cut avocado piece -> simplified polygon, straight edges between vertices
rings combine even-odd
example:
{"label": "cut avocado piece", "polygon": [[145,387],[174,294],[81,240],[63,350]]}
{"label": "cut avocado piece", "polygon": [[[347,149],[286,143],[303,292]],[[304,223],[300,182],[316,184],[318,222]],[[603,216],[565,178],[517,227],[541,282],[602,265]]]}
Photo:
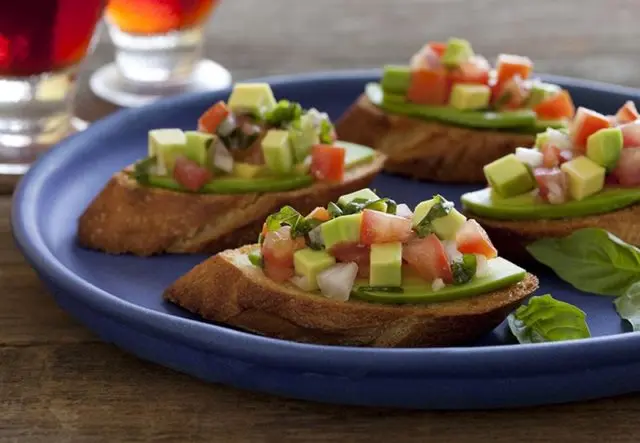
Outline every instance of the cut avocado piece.
{"label": "cut avocado piece", "polygon": [[[431,223],[436,234],[441,240],[454,240],[457,230],[466,222],[466,217],[454,208],[452,207],[447,215],[435,219]],[[412,220],[412,226],[415,227],[421,222],[435,204],[438,201],[434,198],[420,203],[416,206]]]}
{"label": "cut avocado piece", "polygon": [[149,131],[148,137],[149,141],[148,151],[150,156],[156,156],[158,160],[158,164],[162,172],[172,175],[176,158],[182,155],[186,155],[187,142],[187,138],[183,130],[172,128],[166,129],[157,129]]}
{"label": "cut avocado piece", "polygon": [[240,178],[249,179],[254,178],[263,173],[265,169],[262,165],[258,165],[240,162],[235,161],[233,165],[233,170],[232,175]]}
{"label": "cut avocado piece", "polygon": [[345,169],[349,169],[366,163],[370,163],[375,157],[375,151],[367,146],[341,141],[336,141],[334,145],[345,149]]}
{"label": "cut avocado piece", "polygon": [[[371,202],[376,201],[381,199],[369,188],[365,188],[342,196],[338,199],[337,203],[342,209],[351,202],[356,199],[365,199]],[[386,212],[387,208],[387,204],[383,201],[379,201],[369,207],[369,209],[377,210],[382,212]]]}
{"label": "cut avocado piece", "polygon": [[476,110],[488,107],[491,95],[491,91],[490,86],[478,84],[468,84],[458,83],[453,86],[449,103],[453,108],[461,110]]}
{"label": "cut avocado piece", "polygon": [[317,281],[317,275],[324,270],[330,267],[336,263],[336,259],[324,250],[314,250],[310,248],[305,248],[294,252],[294,268],[296,274],[306,277],[310,285],[309,290],[314,290],[318,288]]}
{"label": "cut avocado piece", "polygon": [[289,128],[289,136],[296,163],[302,162],[309,154],[313,145],[320,143],[318,132],[315,126],[313,116],[306,114],[299,119],[299,125]]}
{"label": "cut avocado piece", "polygon": [[271,172],[278,174],[287,174],[291,172],[294,164],[293,155],[289,140],[289,132],[285,130],[270,129],[261,142],[265,163]]}
{"label": "cut avocado piece", "polygon": [[599,130],[588,137],[586,153],[587,157],[604,168],[608,171],[614,169],[618,162],[623,146],[623,137],[622,130],[618,127],[614,127]]}
{"label": "cut avocado piece", "polygon": [[400,286],[402,283],[402,243],[398,242],[389,243],[375,244],[371,245],[370,258],[370,271],[369,284],[372,286]]}
{"label": "cut avocado piece", "polygon": [[434,291],[431,283],[412,273],[404,272],[402,283],[403,293],[369,291],[359,291],[358,287],[368,286],[369,282],[363,279],[356,280],[352,293],[352,297],[360,300],[377,303],[400,304],[400,303],[417,304],[444,302],[486,294],[522,281],[526,275],[526,271],[520,267],[498,256],[498,258],[488,260],[489,271],[486,276],[473,278],[470,282],[460,285],[448,285],[438,290]]}
{"label": "cut avocado piece", "polygon": [[567,174],[569,181],[569,193],[574,200],[581,200],[602,190],[604,186],[605,168],[599,165],[585,156],[581,156],[561,165],[561,170]]}
{"label": "cut avocado piece", "polygon": [[540,103],[548,98],[553,96],[561,91],[560,87],[556,85],[539,81],[534,81],[531,85],[530,94],[525,106],[530,107],[534,107]]}
{"label": "cut avocado piece", "polygon": [[360,233],[362,218],[362,213],[356,213],[335,218],[321,224],[321,233],[327,250],[339,243],[345,242],[348,243],[359,243],[360,239]]}
{"label": "cut avocado piece", "polygon": [[207,166],[208,158],[208,151],[214,139],[214,135],[198,131],[185,131],[186,139],[186,146],[185,155],[190,159],[202,166]]}
{"label": "cut avocado piece", "polygon": [[258,116],[262,116],[266,112],[272,110],[276,105],[276,101],[270,86],[266,83],[236,83],[228,100],[228,108],[235,113],[242,114],[246,113]]}
{"label": "cut avocado piece", "polygon": [[525,164],[519,161],[513,153],[498,159],[484,166],[484,174],[491,187],[497,192],[505,197],[509,197],[524,193],[534,189],[535,185],[534,179]]}
{"label": "cut avocado piece", "polygon": [[466,40],[457,38],[451,38],[448,42],[444,53],[441,58],[441,63],[449,68],[454,68],[467,61],[474,55],[474,53],[470,43]]}
{"label": "cut avocado piece", "polygon": [[407,65],[386,65],[383,69],[383,73],[381,81],[382,90],[397,94],[405,95],[409,87],[411,79],[411,68]]}

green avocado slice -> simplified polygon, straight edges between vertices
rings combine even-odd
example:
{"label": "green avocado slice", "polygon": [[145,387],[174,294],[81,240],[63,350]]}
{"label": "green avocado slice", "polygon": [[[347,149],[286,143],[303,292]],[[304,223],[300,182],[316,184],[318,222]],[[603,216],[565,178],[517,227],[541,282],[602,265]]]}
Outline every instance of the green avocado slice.
{"label": "green avocado slice", "polygon": [[484,294],[512,285],[524,279],[527,272],[522,268],[502,258],[499,257],[488,261],[490,271],[489,275],[479,278],[474,278],[468,283],[461,285],[449,285],[437,291],[433,291],[431,283],[424,281],[420,277],[411,275],[403,277],[403,293],[368,291],[358,291],[358,287],[368,286],[368,281],[359,279],[355,283],[352,293],[352,298],[370,302],[392,304],[421,304],[452,301]]}
{"label": "green avocado slice", "polygon": [[470,212],[478,216],[501,220],[527,220],[554,219],[602,214],[614,211],[640,202],[640,188],[607,188],[594,195],[579,201],[572,201],[562,204],[554,205],[536,200],[533,195],[529,193],[513,197],[506,198],[498,196],[489,187],[481,190],[463,194],[461,198],[462,206]]}
{"label": "green avocado slice", "polygon": [[460,126],[481,129],[512,130],[516,132],[533,133],[544,131],[547,127],[560,128],[566,127],[566,121],[560,120],[536,120],[536,113],[529,109],[497,112],[489,111],[461,111],[448,106],[435,106],[421,105],[407,102],[404,96],[384,91],[378,83],[368,83],[365,88],[365,92],[369,100],[375,105],[388,112],[403,115],[430,120],[437,120],[442,122]]}

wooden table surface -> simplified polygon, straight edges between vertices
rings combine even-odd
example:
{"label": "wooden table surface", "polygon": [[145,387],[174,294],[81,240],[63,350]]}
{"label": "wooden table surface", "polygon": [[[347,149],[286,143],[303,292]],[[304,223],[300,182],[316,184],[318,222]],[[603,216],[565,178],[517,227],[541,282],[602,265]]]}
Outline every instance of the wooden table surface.
{"label": "wooden table surface", "polygon": [[[0,438],[0,442],[195,442],[358,441],[539,442],[636,442],[640,433],[640,395],[634,395],[576,404],[507,411],[475,412],[412,412],[332,406],[276,398],[208,384],[136,359],[101,341],[58,308],[13,244],[9,221],[11,197],[0,197]],[[209,27],[207,54],[231,69],[237,80],[268,74],[336,69],[377,67],[386,62],[402,62],[427,39],[440,39],[453,35],[471,38],[477,51],[492,58],[500,51],[527,54],[534,59],[538,71],[600,80],[640,87],[640,27],[636,24],[640,8],[637,0],[418,0],[324,0],[315,2],[296,0],[224,0]],[[117,109],[96,99],[87,89],[85,73],[78,101],[78,115],[92,121]],[[113,58],[108,41],[102,41],[84,66],[87,73]]]}

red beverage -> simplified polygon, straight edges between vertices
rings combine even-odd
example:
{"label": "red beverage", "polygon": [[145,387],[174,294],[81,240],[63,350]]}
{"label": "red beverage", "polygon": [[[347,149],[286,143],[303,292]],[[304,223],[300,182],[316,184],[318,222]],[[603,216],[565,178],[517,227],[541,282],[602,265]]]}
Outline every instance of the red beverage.
{"label": "red beverage", "polygon": [[7,77],[26,76],[61,70],[80,62],[85,56],[93,35],[94,30],[103,10],[104,0],[0,0],[0,76]]}
{"label": "red beverage", "polygon": [[218,4],[219,0],[109,0],[106,15],[107,19],[123,32],[131,34],[163,34],[188,28],[197,25],[206,19],[214,7]]}

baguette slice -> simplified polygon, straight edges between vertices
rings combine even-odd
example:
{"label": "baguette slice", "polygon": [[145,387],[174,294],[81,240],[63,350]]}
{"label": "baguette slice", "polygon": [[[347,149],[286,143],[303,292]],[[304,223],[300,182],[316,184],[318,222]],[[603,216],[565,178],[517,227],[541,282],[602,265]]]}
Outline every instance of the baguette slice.
{"label": "baguette slice", "polygon": [[301,342],[334,345],[392,347],[444,346],[464,343],[478,338],[492,330],[529,295],[538,288],[538,279],[530,273],[519,283],[495,292],[466,299],[426,305],[386,305],[357,301],[341,302],[305,292],[290,284],[282,285],[267,278],[261,270],[250,263],[246,254],[257,249],[259,245],[250,245],[234,250],[227,250],[202,262],[171,285],[164,293],[165,299],[207,319],[266,336]]}
{"label": "baguette slice", "polygon": [[531,146],[535,143],[534,135],[487,130],[478,130],[454,126],[432,121],[427,121],[399,115],[388,114],[376,106],[363,93],[336,123],[336,131],[340,139],[373,147],[389,156],[385,166],[386,171],[421,180],[456,183],[486,183],[483,171],[483,166],[505,155],[514,152],[516,147]]}
{"label": "baguette slice", "polygon": [[385,159],[384,155],[377,153],[372,162],[360,165],[346,171],[343,182],[331,183],[316,182],[310,187],[284,192],[237,194],[194,194],[141,186],[125,172],[116,173],[80,217],[78,229],[78,239],[82,246],[114,254],[130,253],[141,256],[165,253],[213,253],[256,241],[266,217],[286,205],[291,205],[303,214],[309,212],[314,208],[336,200],[342,195],[366,187],[381,170]]}
{"label": "baguette slice", "polygon": [[533,259],[524,247],[534,241],[543,238],[557,238],[564,237],[579,229],[591,227],[607,230],[629,244],[640,246],[640,231],[637,224],[640,219],[640,205],[637,204],[608,213],[579,217],[559,219],[533,220],[500,220],[477,216],[472,212],[464,210],[465,215],[473,218],[484,227],[492,242],[504,257],[516,261]]}

